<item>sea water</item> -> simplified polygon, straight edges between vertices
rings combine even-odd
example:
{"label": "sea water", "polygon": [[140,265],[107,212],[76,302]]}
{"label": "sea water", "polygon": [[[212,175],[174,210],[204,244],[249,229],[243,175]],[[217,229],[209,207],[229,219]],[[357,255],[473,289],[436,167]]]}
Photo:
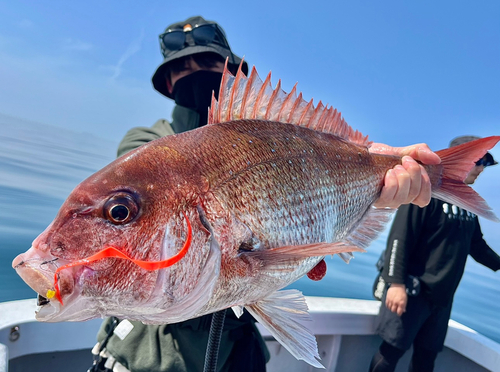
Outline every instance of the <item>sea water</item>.
{"label": "sea water", "polygon": [[[77,133],[50,126],[25,121],[0,115],[0,302],[36,297],[35,293],[22,281],[11,267],[12,259],[29,248],[33,239],[50,224],[64,200],[78,183],[114,159],[117,144],[86,133]],[[500,337],[500,275],[468,259],[465,275],[455,296],[452,318],[499,342]],[[362,254],[358,253],[348,266],[338,256],[326,258],[328,269],[325,278],[315,283],[306,277],[289,286],[303,291],[305,295],[368,299],[372,299],[371,290],[376,273],[375,264],[385,245],[387,230]]]}

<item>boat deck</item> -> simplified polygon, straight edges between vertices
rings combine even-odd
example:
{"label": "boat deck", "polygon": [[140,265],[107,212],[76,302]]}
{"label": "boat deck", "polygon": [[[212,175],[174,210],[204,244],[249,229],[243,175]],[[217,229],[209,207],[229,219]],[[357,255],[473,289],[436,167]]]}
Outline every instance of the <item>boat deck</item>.
{"label": "boat deck", "polygon": [[[95,343],[97,331],[101,323],[100,319],[85,322],[41,323],[34,320],[35,299],[0,303],[0,372],[59,371],[84,372],[92,365],[90,349]],[[316,335],[322,362],[327,371],[344,372],[366,371],[372,357],[380,343],[380,338],[374,334],[374,321],[380,303],[375,301],[340,299],[317,297],[306,297],[313,320],[304,324]],[[450,320],[448,333],[445,343],[445,350],[438,357],[435,371],[471,372],[500,371],[500,345],[489,339],[462,325]],[[293,357],[260,326],[272,356],[267,368],[268,372],[283,371],[308,372],[325,370],[317,369]],[[406,371],[411,353],[406,353],[396,371]]]}

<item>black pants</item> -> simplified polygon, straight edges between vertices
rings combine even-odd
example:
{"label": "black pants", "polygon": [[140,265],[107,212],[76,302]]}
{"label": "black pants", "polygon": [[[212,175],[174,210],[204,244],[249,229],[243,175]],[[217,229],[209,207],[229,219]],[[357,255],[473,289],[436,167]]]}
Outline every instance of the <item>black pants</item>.
{"label": "black pants", "polygon": [[[398,362],[405,352],[406,351],[397,348],[383,341],[378,351],[374,356],[371,362],[369,372],[394,372]],[[412,358],[409,368],[409,372],[431,372],[434,368],[434,363],[437,356],[438,352],[431,350],[418,347],[414,347]]]}
{"label": "black pants", "polygon": [[384,341],[397,348],[403,350],[408,350],[412,345],[420,349],[426,349],[438,352],[442,350],[448,327],[448,323],[451,311],[451,303],[447,306],[437,306],[433,304],[422,295],[414,297],[409,296],[405,313],[400,316],[390,311],[385,305],[385,293],[381,305],[379,314],[376,320],[377,332]]}
{"label": "black pants", "polygon": [[442,350],[448,326],[448,322],[451,311],[451,303],[447,306],[436,306],[431,303],[421,294],[415,297],[409,296],[406,311],[400,316],[390,311],[385,305],[386,292],[384,293],[377,322],[377,332],[384,341],[372,360],[370,371],[379,372],[384,371],[394,371],[398,361],[406,351],[413,345],[413,354],[409,372],[418,372],[422,371],[429,372],[433,371],[434,363],[438,353]]}

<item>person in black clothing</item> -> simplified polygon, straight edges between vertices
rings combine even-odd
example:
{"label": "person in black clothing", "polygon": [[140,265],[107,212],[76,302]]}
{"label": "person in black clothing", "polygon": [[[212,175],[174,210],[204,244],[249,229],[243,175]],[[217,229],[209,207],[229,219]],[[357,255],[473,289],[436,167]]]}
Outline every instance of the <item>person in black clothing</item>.
{"label": "person in black clothing", "polygon": [[[371,361],[370,372],[394,371],[400,358],[413,345],[413,353],[409,371],[416,372],[423,371],[428,372],[433,370],[436,357],[443,348],[452,306],[453,298],[464,271],[467,258],[469,254],[478,262],[495,271],[500,270],[500,256],[489,247],[483,238],[477,216],[454,205],[433,198],[424,209],[411,204],[401,206],[396,215],[388,238],[382,275],[388,287],[384,294],[377,322],[377,332],[384,341]],[[497,164],[489,152],[479,160],[463,182],[472,184],[485,167]],[[405,282],[409,275],[419,278],[420,284],[420,293],[415,296],[408,296]],[[463,136],[455,139],[450,143],[450,147],[471,141],[480,137]]]}

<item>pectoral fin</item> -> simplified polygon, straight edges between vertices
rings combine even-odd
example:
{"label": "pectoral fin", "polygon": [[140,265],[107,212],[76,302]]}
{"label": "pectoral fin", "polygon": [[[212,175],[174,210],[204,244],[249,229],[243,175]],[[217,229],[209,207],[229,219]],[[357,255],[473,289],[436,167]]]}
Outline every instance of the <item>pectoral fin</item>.
{"label": "pectoral fin", "polygon": [[277,247],[269,249],[260,249],[241,253],[241,255],[252,256],[261,260],[264,264],[266,266],[278,265],[285,264],[291,260],[312,257],[317,257],[338,254],[345,260],[345,257],[352,257],[351,252],[357,251],[364,252],[365,250],[353,244],[342,242],[338,242],[336,243],[318,243],[302,245]]}
{"label": "pectoral fin", "polygon": [[317,368],[325,368],[318,360],[320,359],[318,352],[315,336],[310,333],[309,330],[300,323],[302,321],[311,320],[305,299],[301,292],[296,290],[284,290],[275,292],[269,296],[256,303],[245,306],[249,313],[273,335],[278,342],[282,345],[294,356],[298,359],[304,361]]}

